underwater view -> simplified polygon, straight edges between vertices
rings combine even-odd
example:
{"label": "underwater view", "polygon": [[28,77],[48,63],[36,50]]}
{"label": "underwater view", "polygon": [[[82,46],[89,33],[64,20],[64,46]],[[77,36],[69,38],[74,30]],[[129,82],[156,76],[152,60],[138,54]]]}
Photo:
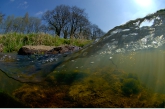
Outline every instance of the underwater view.
{"label": "underwater view", "polygon": [[34,55],[24,56],[11,53],[7,54],[1,53],[0,58],[0,100],[6,103],[0,105],[0,107],[36,107],[40,108],[48,107],[52,108],[61,107],[76,107],[81,108],[85,107],[102,108],[133,108],[148,107],[152,108],[165,107],[165,55],[165,10],[160,10],[155,13],[148,15],[145,17],[130,21],[125,24],[115,27],[112,29],[101,38],[96,40],[91,44],[78,51],[73,53],[54,55],[47,54],[43,55]]}

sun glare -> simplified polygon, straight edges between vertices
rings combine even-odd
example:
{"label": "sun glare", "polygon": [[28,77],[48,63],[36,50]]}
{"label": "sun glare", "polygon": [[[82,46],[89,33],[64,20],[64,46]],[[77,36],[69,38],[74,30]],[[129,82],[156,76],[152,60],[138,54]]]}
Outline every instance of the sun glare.
{"label": "sun glare", "polygon": [[141,7],[147,7],[145,8],[149,7],[153,4],[153,0],[134,0],[137,5]]}

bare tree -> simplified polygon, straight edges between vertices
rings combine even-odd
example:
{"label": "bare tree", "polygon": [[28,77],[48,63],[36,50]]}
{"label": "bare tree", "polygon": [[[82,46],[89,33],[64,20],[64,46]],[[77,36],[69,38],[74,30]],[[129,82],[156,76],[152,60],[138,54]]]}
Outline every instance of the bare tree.
{"label": "bare tree", "polygon": [[4,21],[1,27],[1,30],[2,28],[4,33],[12,32],[27,33],[33,33],[31,32],[36,33],[38,33],[40,30],[41,23],[41,19],[40,19],[36,17],[28,17],[27,13],[25,16],[27,17],[20,17],[8,16]]}
{"label": "bare tree", "polygon": [[42,15],[42,19],[46,21],[51,29],[52,30],[54,30],[58,36],[63,36],[65,38],[69,37],[72,38],[81,38],[79,37],[83,35],[81,35],[83,30],[86,26],[90,24],[88,18],[87,20],[87,15],[84,10],[79,8],[75,6],[71,7],[63,5],[59,5],[61,6],[57,6],[54,10],[45,12],[43,16]]}
{"label": "bare tree", "polygon": [[29,17],[29,21],[26,27],[27,29],[27,33],[38,33],[40,31],[41,21],[39,18],[35,17]]}
{"label": "bare tree", "polygon": [[2,23],[4,15],[5,14],[0,13],[0,23]]}
{"label": "bare tree", "polygon": [[75,34],[77,35],[77,38],[82,39],[86,38],[85,37],[85,33],[86,35],[85,30],[88,34],[87,30],[90,25],[91,25],[89,21],[86,17],[87,16],[83,17],[85,16],[81,17],[81,18],[77,25],[77,29]]}
{"label": "bare tree", "polygon": [[48,31],[48,27],[46,25],[42,24],[39,28],[40,32],[42,32],[46,34]]}
{"label": "bare tree", "polygon": [[69,6],[61,5],[59,6],[57,6],[54,10],[45,12],[43,16],[42,17],[43,20],[47,21],[51,29],[54,29],[57,35],[60,36],[60,34],[62,30],[63,27],[69,22],[69,18],[68,18],[70,15],[70,8]]}
{"label": "bare tree", "polygon": [[80,32],[81,30],[85,23],[86,24],[88,22],[89,22],[87,18],[87,14],[85,13],[83,9],[78,8],[78,7],[75,6],[71,8],[71,19],[70,23],[71,27],[70,28],[70,38],[73,38],[76,33],[77,29],[80,29]]}
{"label": "bare tree", "polygon": [[22,32],[23,33],[24,32],[23,29],[24,31],[22,23],[23,21],[22,17],[16,17],[13,21],[13,27],[12,25],[13,31],[14,32]]}
{"label": "bare tree", "polygon": [[96,25],[92,25],[89,21],[84,9],[81,9],[75,6],[72,7],[64,5],[60,5],[51,10],[49,10],[44,13],[42,17],[42,21],[43,20],[47,22],[45,24],[41,23],[41,19],[37,18],[38,17],[30,17],[28,13],[28,11],[23,17],[7,16],[6,20],[5,18],[2,23],[3,14],[0,13],[0,18],[1,28],[0,32],[7,33],[7,32],[11,32],[28,33],[35,33],[42,32],[51,34],[55,35],[60,36],[66,39],[67,38],[91,39],[95,39],[96,37],[100,37],[103,33],[103,31]]}
{"label": "bare tree", "polygon": [[92,26],[91,24],[91,30],[92,36],[91,34],[91,39],[95,40],[95,39],[100,37],[104,35],[106,33],[102,31],[97,25],[93,24]]}
{"label": "bare tree", "polygon": [[69,22],[62,28],[63,36],[66,40],[67,39],[70,31],[69,32],[70,24]]}
{"label": "bare tree", "polygon": [[12,16],[8,16],[5,20],[2,27],[3,28],[5,33],[10,32],[14,31],[13,30],[14,16],[13,14]]}
{"label": "bare tree", "polygon": [[22,19],[23,19],[22,25],[22,29],[24,30],[21,30],[25,33],[28,33],[28,29],[29,29],[27,25],[29,24],[29,15],[27,11],[26,13]]}

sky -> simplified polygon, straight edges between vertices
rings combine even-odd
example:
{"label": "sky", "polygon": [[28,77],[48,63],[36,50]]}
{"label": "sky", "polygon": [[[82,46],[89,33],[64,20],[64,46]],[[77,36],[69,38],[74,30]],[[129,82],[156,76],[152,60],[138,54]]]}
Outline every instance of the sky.
{"label": "sky", "polygon": [[39,17],[43,16],[41,15],[48,10],[52,10],[57,6],[62,4],[72,6],[76,6],[80,8],[85,10],[85,13],[87,13],[89,21],[93,24],[97,24],[96,25],[105,32],[107,32],[111,29],[115,27],[125,23],[130,20],[134,20],[134,19],[143,17],[147,15],[155,12],[160,9],[164,9],[165,7],[165,0],[0,0],[0,12],[4,14],[5,14],[5,16],[13,15],[17,17],[18,16],[24,16],[27,11],[29,14],[29,16]]}

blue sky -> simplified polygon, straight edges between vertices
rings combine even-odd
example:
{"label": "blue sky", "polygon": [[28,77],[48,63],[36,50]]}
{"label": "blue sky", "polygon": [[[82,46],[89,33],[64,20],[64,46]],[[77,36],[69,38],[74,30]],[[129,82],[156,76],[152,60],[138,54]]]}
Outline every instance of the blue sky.
{"label": "blue sky", "polygon": [[122,24],[130,20],[131,20],[135,19],[139,17],[143,17],[148,14],[153,13],[160,9],[165,8],[165,0],[0,0],[0,12],[2,12],[6,16],[11,15],[20,16],[24,16],[26,12],[28,12],[30,16],[41,17],[42,15],[45,11],[54,9],[57,5],[66,4],[64,5],[76,6],[82,9],[85,9],[85,11],[88,15],[88,17],[91,23],[98,25],[104,32],[107,32],[114,27]]}

